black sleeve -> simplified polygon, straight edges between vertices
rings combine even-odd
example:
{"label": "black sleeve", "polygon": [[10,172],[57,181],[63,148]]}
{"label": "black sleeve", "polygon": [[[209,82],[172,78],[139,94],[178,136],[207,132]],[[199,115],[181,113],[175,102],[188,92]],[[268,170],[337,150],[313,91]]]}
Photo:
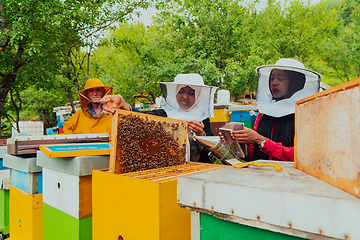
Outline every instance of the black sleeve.
{"label": "black sleeve", "polygon": [[210,119],[208,118],[207,118],[201,122],[204,124],[204,131],[206,136],[214,136],[214,133],[213,135],[210,123]]}
{"label": "black sleeve", "polygon": [[[199,162],[208,163],[212,163],[212,162],[209,157],[208,152],[209,154],[209,151],[207,147],[198,142],[197,141],[199,151],[200,153],[200,158]],[[201,122],[204,124],[204,131],[206,136],[214,136],[211,129],[210,120],[209,118],[206,119]]]}
{"label": "black sleeve", "polygon": [[151,111],[140,111],[137,109],[133,107],[131,107],[131,111],[143,113],[153,115],[165,117],[167,117],[167,116],[166,112],[162,109],[155,109]]}
{"label": "black sleeve", "polygon": [[166,112],[162,109],[155,109],[151,111],[142,111],[142,113],[154,115],[163,117],[167,117],[167,116]]}

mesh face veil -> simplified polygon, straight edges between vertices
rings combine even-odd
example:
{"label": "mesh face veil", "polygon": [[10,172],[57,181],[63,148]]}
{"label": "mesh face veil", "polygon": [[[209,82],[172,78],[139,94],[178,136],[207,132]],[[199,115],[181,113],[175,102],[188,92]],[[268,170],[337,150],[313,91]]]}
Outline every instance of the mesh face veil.
{"label": "mesh face veil", "polygon": [[[270,116],[276,117],[280,117],[295,113],[295,101],[299,100],[316,93],[319,91],[320,83],[322,76],[318,73],[311,70],[305,69],[305,65],[296,60],[284,58],[277,61],[275,65],[266,65],[255,68],[258,74],[258,80],[256,101],[260,113],[264,113]],[[286,94],[280,97],[277,97],[272,93],[271,88],[272,81],[270,80],[275,78],[274,73],[279,72],[276,70],[282,70],[290,80]]]}
{"label": "mesh face veil", "polygon": [[[161,107],[166,111],[168,117],[180,120],[194,120],[201,121],[209,117],[214,117],[213,108],[214,110],[214,94],[217,88],[217,87],[208,86],[204,84],[202,77],[198,74],[178,74],[175,78],[174,82],[160,82],[160,86],[165,100],[165,106]],[[181,109],[176,99],[176,96],[182,88],[187,86],[194,90],[195,90],[195,100],[194,104],[187,109]]]}

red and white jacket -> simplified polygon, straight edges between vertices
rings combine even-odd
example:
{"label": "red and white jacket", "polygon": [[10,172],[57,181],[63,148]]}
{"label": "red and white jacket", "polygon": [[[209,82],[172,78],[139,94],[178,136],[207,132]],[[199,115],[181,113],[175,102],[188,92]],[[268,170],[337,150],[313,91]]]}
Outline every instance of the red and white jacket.
{"label": "red and white jacket", "polygon": [[[275,142],[270,139],[266,138],[265,139],[265,143],[263,147],[259,150],[269,155],[269,160],[291,161],[294,161],[294,146],[290,147],[287,147],[283,146],[281,142]],[[254,146],[255,145],[251,144],[247,146],[248,154],[245,160],[252,160],[254,150]],[[254,124],[254,129],[252,130],[256,131],[257,129],[258,123],[262,115],[263,114],[259,113]],[[270,132],[273,132],[273,127],[275,126],[272,126],[272,131]]]}

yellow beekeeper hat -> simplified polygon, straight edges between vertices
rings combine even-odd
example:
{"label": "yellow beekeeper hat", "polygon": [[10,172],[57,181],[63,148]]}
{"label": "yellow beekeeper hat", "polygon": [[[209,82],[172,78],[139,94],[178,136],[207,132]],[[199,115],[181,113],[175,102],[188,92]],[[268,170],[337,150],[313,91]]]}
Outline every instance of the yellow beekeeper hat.
{"label": "yellow beekeeper hat", "polygon": [[77,94],[79,98],[83,109],[90,103],[90,101],[87,97],[85,92],[89,89],[94,88],[102,87],[105,91],[105,95],[112,95],[112,93],[113,87],[108,86],[104,86],[104,85],[100,80],[96,78],[91,78],[93,79],[88,79],[85,85],[84,89],[76,93]]}

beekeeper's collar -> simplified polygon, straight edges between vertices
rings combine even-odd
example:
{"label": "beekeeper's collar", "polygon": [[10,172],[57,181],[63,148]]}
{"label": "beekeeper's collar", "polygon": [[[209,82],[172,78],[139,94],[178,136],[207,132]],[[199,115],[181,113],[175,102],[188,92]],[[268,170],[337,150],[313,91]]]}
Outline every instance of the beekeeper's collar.
{"label": "beekeeper's collar", "polygon": [[[319,87],[322,76],[318,73],[314,71],[306,69],[303,63],[293,59],[284,58],[277,61],[275,65],[268,65],[260,66],[255,69],[258,74],[258,80],[256,101],[258,106],[259,112],[264,113],[270,116],[276,117],[280,117],[294,113],[295,113],[295,101],[296,101],[316,93],[319,91]],[[278,101],[274,101],[269,87],[269,82],[270,74],[273,69],[289,70],[301,73],[305,75],[305,83],[304,88],[296,92],[289,98],[283,99]]]}
{"label": "beekeeper's collar", "polygon": [[[165,106],[161,107],[166,111],[168,117],[180,120],[196,120],[201,121],[209,117],[214,117],[214,94],[217,88],[218,87],[209,86],[205,85],[202,77],[198,74],[179,74],[175,77],[174,82],[159,82],[163,95],[165,99]],[[177,103],[176,96],[180,89],[187,86],[188,86],[195,90],[195,102],[189,109],[185,110],[181,110],[179,104]]]}

